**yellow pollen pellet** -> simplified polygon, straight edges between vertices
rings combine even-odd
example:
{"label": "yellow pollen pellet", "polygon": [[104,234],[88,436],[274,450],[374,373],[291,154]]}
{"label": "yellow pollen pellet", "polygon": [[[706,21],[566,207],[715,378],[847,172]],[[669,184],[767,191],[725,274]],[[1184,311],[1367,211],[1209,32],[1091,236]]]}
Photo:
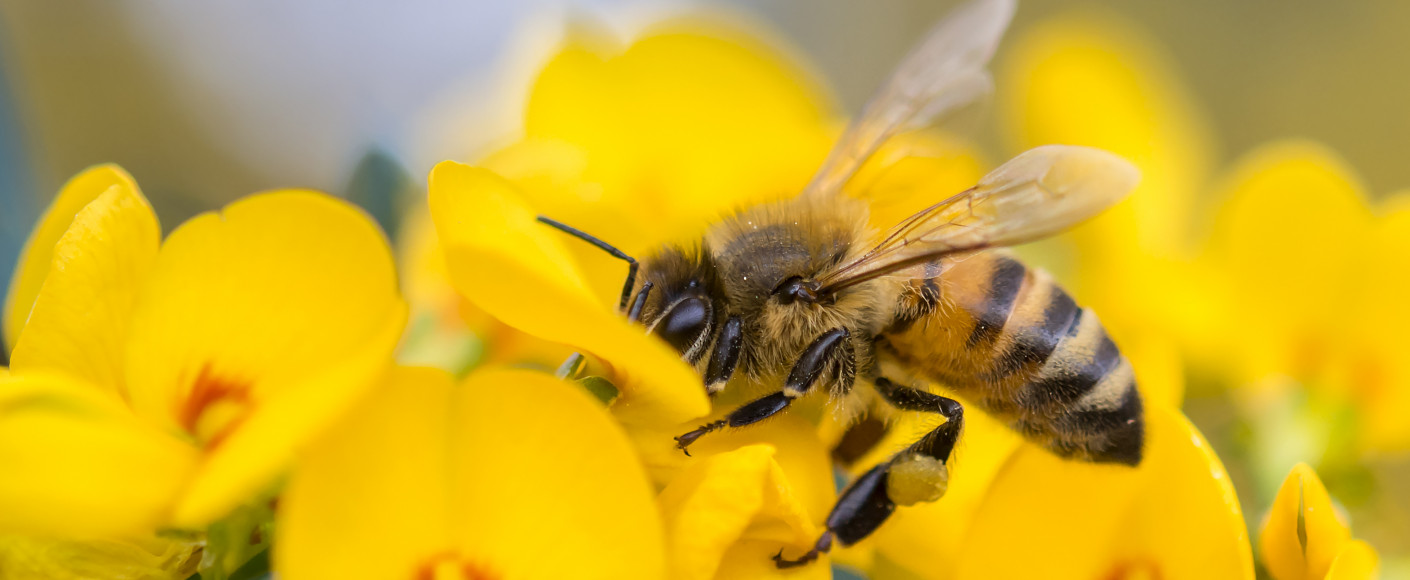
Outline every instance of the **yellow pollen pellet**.
{"label": "yellow pollen pellet", "polygon": [[948,488],[948,468],[944,463],[934,458],[918,454],[914,454],[907,457],[896,460],[888,473],[887,484],[888,497],[896,504],[906,506],[918,503],[936,501],[944,495]]}

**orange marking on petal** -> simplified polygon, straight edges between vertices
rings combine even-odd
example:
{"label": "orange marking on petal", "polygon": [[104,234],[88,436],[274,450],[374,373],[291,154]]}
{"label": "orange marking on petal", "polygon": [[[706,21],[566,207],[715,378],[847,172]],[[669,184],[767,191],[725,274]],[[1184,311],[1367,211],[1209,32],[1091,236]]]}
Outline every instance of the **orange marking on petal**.
{"label": "orange marking on petal", "polygon": [[[179,411],[177,418],[182,428],[210,447],[214,447],[247,414],[250,403],[250,383],[215,376],[209,364],[201,369]],[[219,409],[219,414],[211,413]]]}
{"label": "orange marking on petal", "polygon": [[501,580],[503,576],[479,564],[466,561],[454,552],[446,551],[428,558],[426,562],[417,568],[412,580]]}
{"label": "orange marking on petal", "polygon": [[1117,563],[1106,575],[1102,576],[1103,580],[1160,580],[1164,577],[1157,562],[1147,559],[1135,559]]}

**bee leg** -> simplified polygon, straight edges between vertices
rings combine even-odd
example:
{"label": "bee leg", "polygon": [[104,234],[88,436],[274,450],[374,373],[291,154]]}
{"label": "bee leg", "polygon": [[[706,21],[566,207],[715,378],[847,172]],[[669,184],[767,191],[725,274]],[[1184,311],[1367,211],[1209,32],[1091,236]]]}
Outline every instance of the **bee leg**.
{"label": "bee leg", "polygon": [[883,377],[874,381],[878,391],[888,403],[902,410],[933,412],[945,416],[947,421],[889,460],[873,468],[860,477],[844,491],[826,521],[827,530],[811,550],[796,559],[784,559],[781,553],[774,557],[777,567],[785,568],[807,564],[829,550],[835,541],[848,547],[867,537],[885,521],[898,506],[939,499],[948,484],[948,461],[962,429],[964,408],[957,401],[921,390],[898,385]]}
{"label": "bee leg", "polygon": [[645,281],[632,303],[628,312],[628,322],[635,323],[639,321],[642,309],[654,286],[653,282],[649,281]]}
{"label": "bee leg", "polygon": [[855,372],[855,362],[851,360],[851,349],[848,329],[837,328],[822,334],[809,345],[792,368],[782,390],[747,403],[732,412],[723,419],[709,423],[676,438],[678,448],[686,452],[689,445],[705,434],[725,427],[743,427],[770,417],[786,409],[794,399],[806,395],[822,374],[830,368],[837,369],[837,376],[846,376],[849,383]]}
{"label": "bee leg", "polygon": [[742,319],[738,316],[731,316],[722,327],[704,377],[707,392],[712,395],[722,389],[731,377],[737,366],[742,348],[743,335],[742,330]]}
{"label": "bee leg", "polygon": [[[963,407],[958,401],[922,390],[898,385],[883,377],[875,380],[875,385],[878,391],[888,403],[901,410],[937,413],[945,417],[946,422],[938,426],[904,451],[898,454],[897,458],[917,454],[932,458],[946,464],[950,456],[963,428]],[[892,458],[892,463],[896,462],[896,458]]]}

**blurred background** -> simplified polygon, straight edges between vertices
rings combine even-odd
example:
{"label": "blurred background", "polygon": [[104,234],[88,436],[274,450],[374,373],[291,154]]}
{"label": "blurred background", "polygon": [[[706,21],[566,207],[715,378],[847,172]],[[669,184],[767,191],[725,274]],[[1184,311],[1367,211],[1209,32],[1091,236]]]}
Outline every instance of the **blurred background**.
{"label": "blurred background", "polygon": [[[598,1],[455,2],[435,0],[345,3],[334,0],[212,2],[77,0],[0,0],[0,285],[6,285],[20,247],[41,210],[66,179],[88,165],[115,161],[132,173],[155,206],[165,228],[251,192],[278,187],[308,187],[348,197],[367,207],[392,235],[402,207],[417,194],[432,163],[447,158],[466,160],[511,136],[519,124],[518,107],[536,66],[549,55],[566,22],[585,15],[626,30],[657,17],[708,8],[723,9],[757,21],[829,86],[841,111],[854,112],[916,39],[953,4],[945,1],[737,0],[713,3]],[[1410,73],[1410,3],[1397,0],[1326,2],[1307,0],[1188,0],[1184,2],[1024,0],[1009,38],[1057,19],[1092,19],[1137,40],[1146,59],[1163,69],[1159,81],[1197,127],[1204,166],[1222,169],[1261,144],[1293,136],[1325,144],[1350,166],[1371,203],[1410,186]],[[1255,529],[1291,458],[1313,462],[1355,522],[1356,533],[1380,548],[1390,575],[1405,574],[1410,541],[1410,467],[1403,450],[1383,449],[1346,461],[1335,456],[1338,424],[1322,425],[1313,443],[1299,442],[1271,450],[1267,443],[1295,427],[1260,424],[1231,410],[1229,392],[1201,386],[1193,373],[1185,410],[1221,453],[1238,485],[1249,524]],[[990,159],[1006,152],[1001,126],[987,117],[974,126],[971,136]],[[1197,213],[1191,229],[1206,230],[1205,216]],[[995,62],[1003,63],[1013,43],[1004,44]],[[1261,453],[1273,453],[1280,461],[1260,462]]]}

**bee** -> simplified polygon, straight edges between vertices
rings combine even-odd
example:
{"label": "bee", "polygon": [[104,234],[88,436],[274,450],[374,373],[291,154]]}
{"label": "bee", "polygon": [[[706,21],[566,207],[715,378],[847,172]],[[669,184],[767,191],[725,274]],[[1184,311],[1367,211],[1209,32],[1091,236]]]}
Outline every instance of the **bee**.
{"label": "bee", "polygon": [[734,384],[762,385],[765,393],[722,417],[676,438],[680,450],[713,431],[743,428],[787,410],[794,401],[817,392],[848,414],[869,404],[939,414],[945,421],[891,458],[861,475],[842,493],[813,549],[792,560],[774,556],[778,567],[803,565],[829,550],[836,541],[848,546],[870,535],[899,506],[938,499],[947,484],[949,462],[964,422],[961,402],[927,390],[926,383],[939,383],[1056,455],[1081,461],[1138,465],[1143,451],[1143,410],[1131,367],[1092,311],[1081,307],[1047,275],[996,249],[1049,236],[1091,217],[1125,197],[1140,179],[1136,168],[1116,155],[1090,148],[1052,144],[1025,152],[991,172],[967,190],[950,195],[881,233],[868,229],[868,201],[842,192],[848,181],[881,146],[900,133],[925,126],[985,94],[992,84],[986,66],[1015,10],[1013,0],[975,0],[943,19],[903,62],[847,129],[810,183],[794,198],[747,208],[712,225],[694,247],[668,247],[640,262],[585,233],[544,217],[541,221],[596,244],[632,264],[620,303],[629,318],[671,345],[701,373],[705,388],[712,395]]}

